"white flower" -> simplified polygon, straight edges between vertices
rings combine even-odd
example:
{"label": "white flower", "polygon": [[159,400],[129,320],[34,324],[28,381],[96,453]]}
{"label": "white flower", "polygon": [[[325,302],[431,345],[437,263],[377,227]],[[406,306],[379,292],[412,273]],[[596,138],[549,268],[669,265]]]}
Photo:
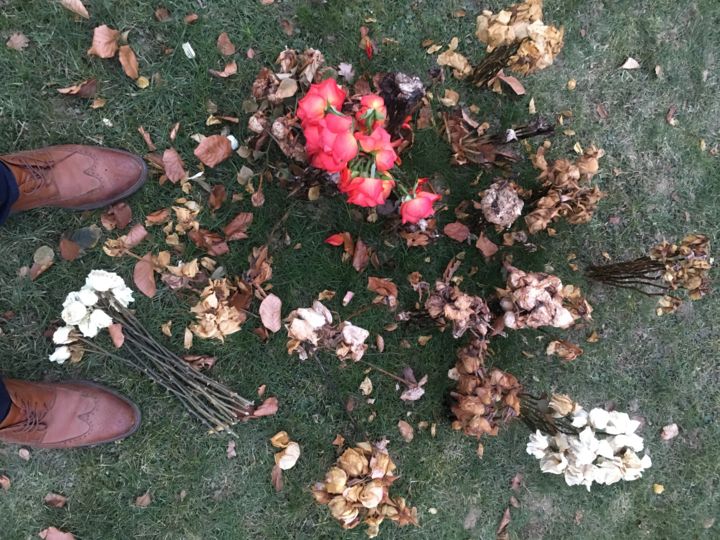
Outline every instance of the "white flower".
{"label": "white flower", "polygon": [[580,407],[572,414],[574,414],[572,422],[572,425],[577,428],[581,428],[586,426],[588,422],[588,413]]}
{"label": "white flower", "polygon": [[346,344],[355,346],[362,345],[369,336],[369,331],[360,327],[353,325],[349,322],[345,322],[342,326],[342,336],[343,340]]}
{"label": "white flower", "polygon": [[91,307],[98,303],[99,298],[93,290],[83,287],[78,293],[78,300],[86,306]]}
{"label": "white flower", "polygon": [[553,443],[556,448],[561,452],[568,450],[570,446],[569,439],[568,435],[563,433],[559,432],[553,437]]}
{"label": "white flower", "polygon": [[59,328],[54,332],[53,337],[53,342],[57,345],[66,345],[71,343],[76,340],[70,338],[70,334],[74,328],[71,326],[65,326]]}
{"label": "white flower", "polygon": [[100,292],[105,292],[111,289],[125,286],[124,280],[118,275],[114,273],[101,270],[92,270],[85,280],[85,287]]}
{"label": "white flower", "polygon": [[594,479],[595,474],[593,465],[577,466],[579,465],[570,465],[565,469],[564,474],[566,484],[570,486],[577,485],[585,485],[589,492]]}
{"label": "white flower", "polygon": [[86,318],[88,311],[87,307],[81,301],[72,301],[65,306],[61,314],[61,317],[66,324],[71,326],[79,324],[82,320]]}
{"label": "white flower", "polygon": [[603,457],[607,459],[614,459],[614,451],[612,447],[607,439],[603,439],[599,441],[598,446],[596,450],[596,456]]}
{"label": "white flower", "polygon": [[99,328],[90,322],[90,316],[88,316],[78,323],[78,329],[84,337],[91,338],[96,337],[99,331]]}
{"label": "white flower", "polygon": [[326,323],[325,316],[310,308],[300,308],[296,310],[299,317],[306,322],[315,330],[323,327]]}
{"label": "white flower", "polygon": [[562,453],[551,452],[544,455],[540,460],[540,464],[542,472],[554,474],[562,474],[568,466],[568,461]]}
{"label": "white flower", "polygon": [[610,485],[619,481],[622,480],[623,474],[623,465],[621,459],[617,458],[610,459],[601,460],[599,464],[593,470],[595,482],[606,485]]}
{"label": "white flower", "polygon": [[643,438],[636,434],[621,434],[607,439],[614,452],[616,453],[624,448],[629,448],[635,451],[642,451],[644,448],[644,442]]}
{"label": "white flower", "polygon": [[78,328],[85,337],[93,338],[98,335],[99,330],[106,328],[111,325],[114,320],[102,310],[96,308],[92,313],[78,324]]}
{"label": "white flower", "polygon": [[49,357],[50,362],[55,362],[59,364],[62,364],[71,357],[71,353],[69,347],[65,346],[62,346],[57,348]]}
{"label": "white flower", "polygon": [[125,307],[134,302],[133,293],[132,289],[126,286],[116,287],[111,290],[113,296],[118,303]]}
{"label": "white flower", "polygon": [[604,431],[609,434],[613,435],[622,434],[632,434],[639,427],[640,422],[636,420],[631,420],[627,413],[623,412],[612,411],[609,414],[607,425]]}
{"label": "white flower", "polygon": [[597,456],[597,451],[599,444],[594,432],[590,427],[586,427],[577,438],[569,438],[570,450],[569,450],[577,465],[591,465]]}
{"label": "white flower", "polygon": [[530,434],[529,439],[530,439],[526,447],[526,452],[531,455],[533,455],[536,459],[540,459],[545,456],[546,450],[549,446],[549,442],[548,437],[539,430],[536,430],[535,434]]}
{"label": "white flower", "polygon": [[591,426],[598,430],[604,430],[609,420],[609,412],[601,408],[595,408],[590,411],[588,419]]}
{"label": "white flower", "polygon": [[651,466],[651,461],[648,456],[644,456],[642,460],[632,451],[628,449],[621,457],[625,470],[623,476],[623,480],[628,481],[633,481],[638,479],[642,476],[642,472],[646,469]]}

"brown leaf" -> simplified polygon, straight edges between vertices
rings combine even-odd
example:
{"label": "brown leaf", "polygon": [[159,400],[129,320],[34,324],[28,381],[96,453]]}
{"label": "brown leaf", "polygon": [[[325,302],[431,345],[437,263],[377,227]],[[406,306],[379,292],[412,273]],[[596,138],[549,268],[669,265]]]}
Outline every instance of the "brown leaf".
{"label": "brown leaf", "polygon": [[132,219],[132,211],[129,205],[124,202],[119,202],[109,207],[108,210],[101,214],[101,223],[106,230],[123,229],[128,226]]}
{"label": "brown leaf", "polygon": [[26,48],[29,44],[29,40],[22,32],[16,32],[11,34],[9,38],[6,43],[6,47],[19,51],[21,51]]}
{"label": "brown leaf", "polygon": [[524,477],[522,473],[516,473],[516,475],[512,478],[511,483],[511,489],[517,493],[522,485]]}
{"label": "brown leaf", "polygon": [[51,492],[44,497],[43,502],[47,505],[54,508],[61,508],[65,507],[67,500],[65,496]]}
{"label": "brown leaf", "polygon": [[78,244],[67,238],[61,238],[59,247],[61,256],[64,260],[69,261],[73,261],[77,259],[80,255],[80,247]]}
{"label": "brown leaf", "polygon": [[271,478],[272,484],[277,492],[281,492],[284,486],[283,481],[283,473],[281,468],[276,464],[273,468],[271,474]]}
{"label": "brown leaf", "polygon": [[124,244],[127,249],[133,248],[142,242],[148,235],[147,231],[141,223],[136,224],[129,230],[127,234],[122,237]]}
{"label": "brown leaf", "polygon": [[212,256],[217,256],[225,254],[229,251],[229,247],[220,234],[202,228],[195,231],[189,231],[188,236],[199,248],[204,249]]}
{"label": "brown leaf", "polygon": [[443,233],[450,238],[459,242],[464,242],[469,237],[470,231],[468,227],[462,223],[458,222],[454,222],[446,225],[443,230]]}
{"label": "brown leaf", "polygon": [[609,115],[609,113],[607,109],[604,104],[599,102],[600,103],[597,103],[595,107],[595,111],[597,115],[600,119],[607,119]]}
{"label": "brown leaf", "polygon": [[153,142],[149,133],[145,130],[143,126],[138,126],[137,130],[142,136],[144,141],[150,152],[155,152],[157,149],[156,145]]}
{"label": "brown leaf", "polygon": [[49,268],[53,265],[55,256],[54,251],[48,246],[42,246],[36,250],[33,256],[33,263],[30,269],[30,277],[33,281]]}
{"label": "brown leaf", "polygon": [[147,215],[144,223],[148,226],[164,223],[169,219],[170,209],[165,208],[153,212]]}
{"label": "brown leaf", "polygon": [[75,537],[72,533],[64,532],[56,528],[51,526],[39,532],[38,535],[41,539],[46,540],[75,540]]}
{"label": "brown leaf", "polygon": [[191,24],[195,22],[199,19],[199,16],[195,13],[189,13],[183,19],[186,24]]}
{"label": "brown leaf", "polygon": [[83,98],[91,98],[95,97],[97,90],[97,80],[93,78],[81,82],[73,86],[57,89],[58,92],[65,95],[71,95]]}
{"label": "brown leaf", "polygon": [[187,177],[187,173],[184,168],[184,164],[178,152],[173,148],[168,148],[163,152],[162,162],[165,169],[165,173],[168,179],[173,183],[183,180]]}
{"label": "brown leaf", "polygon": [[500,537],[505,533],[506,535],[506,530],[511,521],[510,508],[511,507],[507,507],[504,512],[496,532],[496,537]]}
{"label": "brown leaf", "polygon": [[5,491],[9,490],[11,486],[11,482],[9,478],[5,475],[0,475],[0,488]]}
{"label": "brown leaf", "polygon": [[234,54],[236,50],[234,45],[226,32],[222,32],[219,36],[217,40],[217,48],[221,55],[226,56],[230,56]]}
{"label": "brown leaf", "polygon": [[502,69],[497,73],[496,78],[508,85],[513,91],[517,95],[523,95],[527,92],[522,84],[516,77],[512,76],[505,75]]}
{"label": "brown leaf", "polygon": [[569,362],[574,360],[583,354],[583,350],[578,346],[566,340],[554,340],[549,343],[545,353],[549,356],[555,355],[561,358],[565,362]]}
{"label": "brown leaf", "polygon": [[399,431],[403,439],[408,443],[412,441],[414,437],[414,430],[410,424],[403,420],[400,420],[397,425]]}
{"label": "brown leaf", "polygon": [[157,21],[162,22],[166,22],[171,19],[171,15],[169,11],[166,7],[161,6],[156,8],[154,14]]}
{"label": "brown leaf", "polygon": [[146,508],[153,502],[148,489],[143,495],[139,496],[135,499],[135,506],[139,508]]}
{"label": "brown leaf", "polygon": [[262,187],[262,180],[257,190],[252,194],[251,198],[251,202],[254,207],[262,207],[265,202],[265,198],[264,193]]}
{"label": "brown leaf", "polygon": [[368,290],[372,291],[382,296],[392,297],[397,298],[398,292],[396,284],[389,280],[389,279],[372,276],[368,278]]}
{"label": "brown leaf", "polygon": [[112,58],[117,53],[118,47],[118,43],[117,42],[120,36],[120,32],[111,28],[106,25],[102,25],[95,28],[93,34],[92,46],[87,52],[87,54],[97,56],[101,58]]}
{"label": "brown leaf", "polygon": [[136,263],[133,275],[133,280],[138,290],[148,297],[153,298],[157,291],[153,269],[152,254],[148,252],[143,258]]}
{"label": "brown leaf", "polygon": [[119,60],[126,75],[135,81],[139,76],[139,68],[137,58],[132,48],[128,45],[122,45],[119,49]]}
{"label": "brown leaf", "polygon": [[252,418],[256,418],[266,416],[270,416],[276,414],[278,410],[279,404],[277,398],[273,396],[268,398],[260,405],[254,410],[251,416]]}
{"label": "brown leaf", "polygon": [[288,36],[292,37],[294,33],[294,25],[292,21],[288,19],[285,18],[280,21],[280,25],[284,33]]}
{"label": "brown leaf", "polygon": [[[113,344],[116,348],[120,348],[123,346],[125,339],[122,324],[117,323],[113,323],[108,327],[108,331],[111,338]],[[138,264],[141,262],[143,261],[139,261]]]}
{"label": "brown leaf", "polygon": [[231,61],[227,63],[222,71],[211,69],[208,70],[210,74],[216,77],[222,78],[226,78],[237,73],[237,65],[236,61]]}
{"label": "brown leaf", "polygon": [[182,358],[194,369],[201,371],[207,370],[212,368],[216,362],[216,358],[212,356],[206,355],[184,355]]}
{"label": "brown leaf", "polygon": [[208,202],[209,207],[214,211],[219,209],[226,200],[227,198],[227,194],[225,186],[222,184],[217,184],[212,187]]}
{"label": "brown leaf", "polygon": [[232,155],[232,147],[230,142],[227,137],[220,135],[212,135],[203,139],[194,151],[194,155],[207,166],[213,168],[228,158]]}
{"label": "brown leaf", "polygon": [[253,214],[249,212],[241,212],[228,224],[224,227],[223,231],[228,241],[240,240],[248,238],[247,229],[253,220]]}
{"label": "brown leaf", "polygon": [[677,108],[675,105],[671,105],[671,106],[668,110],[665,117],[667,123],[672,126],[677,126],[678,122],[675,116],[677,112]]}
{"label": "brown leaf", "polygon": [[237,457],[236,444],[235,440],[230,440],[229,442],[228,440],[228,445],[226,450],[226,454],[228,459],[232,459]]}
{"label": "brown leaf", "polygon": [[273,333],[277,332],[282,328],[281,315],[282,302],[280,298],[271,293],[260,303],[259,312],[263,326]]}
{"label": "brown leaf", "polygon": [[367,266],[369,262],[369,252],[366,244],[359,238],[355,244],[354,253],[352,263],[353,268],[358,272],[362,272]]}
{"label": "brown leaf", "polygon": [[668,441],[676,437],[679,433],[679,429],[676,423],[672,423],[663,427],[660,435],[662,440]]}
{"label": "brown leaf", "polygon": [[62,6],[74,13],[86,19],[89,19],[89,14],[82,1],[80,0],[61,0],[60,2]]}
{"label": "brown leaf", "polygon": [[483,255],[487,259],[491,258],[499,249],[497,245],[487,238],[484,233],[481,233],[476,243],[476,247]]}

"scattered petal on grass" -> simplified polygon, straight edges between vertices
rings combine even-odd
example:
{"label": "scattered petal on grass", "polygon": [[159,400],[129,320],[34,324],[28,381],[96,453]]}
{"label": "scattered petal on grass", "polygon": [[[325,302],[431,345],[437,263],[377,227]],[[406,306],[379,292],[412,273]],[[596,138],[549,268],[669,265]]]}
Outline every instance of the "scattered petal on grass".
{"label": "scattered petal on grass", "polygon": [[228,459],[232,459],[237,457],[236,447],[236,443],[233,439],[228,442],[227,450],[226,448],[226,454]]}
{"label": "scattered petal on grass", "polygon": [[21,51],[26,48],[29,44],[29,40],[22,32],[16,32],[11,34],[9,38],[6,43],[6,46],[17,51]]}
{"label": "scattered petal on grass", "polygon": [[11,480],[5,475],[0,475],[0,488],[5,491],[9,490],[11,486]]}
{"label": "scattered petal on grass", "polygon": [[284,486],[282,474],[282,470],[279,465],[275,465],[272,470],[271,474],[271,478],[272,484],[277,492],[281,492]]}
{"label": "scattered petal on grass", "polygon": [[224,161],[232,155],[232,148],[231,143],[226,136],[219,135],[212,135],[203,139],[194,151],[194,155],[199,159],[207,166],[212,168]]}
{"label": "scattered petal on grass", "polygon": [[61,508],[65,507],[68,499],[64,496],[56,493],[50,492],[44,497],[43,502],[47,505],[54,508]]}
{"label": "scattered petal on grass", "polygon": [[211,69],[208,70],[210,74],[216,77],[222,78],[226,78],[237,73],[238,68],[237,67],[237,63],[234,61],[232,61],[227,63],[222,71]]}
{"label": "scattered petal on grass", "polygon": [[628,58],[625,62],[621,67],[621,69],[629,70],[638,69],[641,67],[638,61],[631,57],[628,57]]}
{"label": "scattered petal on grass", "polygon": [[676,423],[672,423],[663,427],[661,433],[661,439],[665,441],[671,440],[676,437],[679,433],[679,429]]}
{"label": "scattered petal on grass", "polygon": [[30,277],[33,281],[53,265],[55,256],[53,249],[48,246],[42,246],[36,250],[33,257],[33,264],[30,269]]}
{"label": "scattered petal on grass", "polygon": [[217,40],[217,48],[221,55],[225,56],[229,56],[235,53],[236,49],[234,45],[226,32],[222,32],[219,36]]}
{"label": "scattered petal on grass", "polygon": [[139,496],[135,499],[135,506],[139,508],[146,508],[152,503],[152,499],[148,490],[143,495]]}
{"label": "scattered petal on grass", "polygon": [[661,495],[665,490],[664,486],[662,484],[654,483],[652,488],[655,495]]}
{"label": "scattered petal on grass", "polygon": [[289,436],[286,431],[280,431],[273,436],[270,440],[270,442],[273,447],[282,449],[287,448],[291,441],[290,442]]}
{"label": "scattered petal on grass", "polygon": [[359,387],[359,389],[364,396],[368,396],[372,393],[373,389],[373,385],[371,380],[370,378],[366,376],[361,383]]}
{"label": "scattered petal on grass", "polygon": [[20,448],[18,451],[18,455],[21,459],[25,461],[29,461],[31,456],[30,452],[28,449],[24,448]]}
{"label": "scattered petal on grass", "polygon": [[282,302],[280,298],[271,293],[263,300],[259,308],[259,312],[262,323],[268,330],[274,333],[278,332],[282,327],[281,316]]}
{"label": "scattered petal on grass", "polygon": [[66,532],[60,530],[55,527],[49,527],[38,533],[39,537],[44,540],[75,540],[75,536],[73,534]]}
{"label": "scattered petal on grass", "polygon": [[270,416],[276,414],[278,410],[279,405],[278,401],[276,397],[269,397],[259,406],[253,411],[252,417],[256,418],[264,416]]}
{"label": "scattered petal on grass", "polygon": [[462,223],[458,222],[454,222],[446,225],[443,230],[443,233],[450,238],[458,242],[464,242],[470,236],[470,231],[468,227]]}
{"label": "scattered petal on grass", "polygon": [[146,296],[150,298],[154,297],[157,291],[157,288],[155,280],[152,257],[152,253],[147,253],[136,263],[133,274],[133,280],[138,290]]}
{"label": "scattered petal on grass", "polygon": [[301,454],[300,445],[296,442],[292,441],[288,443],[287,447],[280,452],[276,453],[275,456],[276,465],[283,470],[288,470],[294,467],[298,460]]}
{"label": "scattered petal on grass", "polygon": [[122,325],[118,323],[114,323],[108,327],[108,331],[112,341],[113,345],[117,348],[121,348],[124,344],[125,338],[123,331]]}
{"label": "scattered petal on grass", "polygon": [[410,424],[403,420],[400,420],[397,425],[399,431],[404,441],[408,443],[412,441],[414,437],[414,430]]}

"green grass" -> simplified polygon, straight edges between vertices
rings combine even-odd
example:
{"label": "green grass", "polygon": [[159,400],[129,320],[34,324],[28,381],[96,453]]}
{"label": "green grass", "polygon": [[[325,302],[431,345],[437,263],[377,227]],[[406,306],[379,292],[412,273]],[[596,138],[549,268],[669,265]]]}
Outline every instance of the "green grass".
{"label": "green grass", "polygon": [[[566,26],[566,45],[554,66],[524,81],[529,94],[519,99],[477,91],[452,79],[446,81],[497,127],[526,121],[530,96],[547,116],[570,108],[576,137],[555,136],[553,156],[569,154],[575,141],[605,148],[599,184],[608,194],[591,224],[559,228],[556,238],[538,237],[537,253],[510,250],[518,264],[534,271],[550,267],[565,281],[582,285],[595,309],[593,325],[569,333],[587,352],[569,365],[543,355],[547,340],[562,333],[517,332],[493,342],[493,363],[518,375],[532,390],[568,392],[588,406],[610,403],[646,419],[642,433],[654,464],[642,480],[586,490],[565,486],[561,478],[542,474],[533,458],[525,454],[526,429],[515,424],[487,443],[483,461],[475,456],[475,441],[450,430],[446,398],[457,343],[449,335],[435,335],[426,348],[403,349],[400,340],[414,341],[428,329],[409,327],[386,335],[386,352],[371,352],[368,359],[394,372],[407,365],[430,376],[426,395],[418,403],[403,405],[392,381],[371,374],[378,402],[355,409],[360,433],[355,433],[340,403],[355,394],[364,374],[359,366],[340,367],[333,357],[321,357],[328,378],[313,360],[302,363],[286,355],[282,332],[264,345],[247,329],[221,344],[196,341],[196,350],[219,356],[213,375],[251,398],[262,383],[282,402],[279,415],[241,426],[237,460],[225,458],[226,439],[208,437],[165,392],[121,366],[90,357],[78,366],[52,366],[46,359],[52,345],[40,335],[59,314],[62,299],[93,268],[113,269],[130,278],[133,261],[109,259],[97,248],[72,264],[61,260],[35,283],[16,276],[39,245],[57,246],[63,231],[97,222],[99,213],[76,214],[43,209],[13,217],[0,231],[0,312],[15,311],[16,317],[0,326],[0,369],[5,376],[53,380],[85,377],[121,390],[138,403],[145,416],[140,432],[122,443],[80,451],[34,451],[28,463],[18,459],[16,446],[0,446],[0,471],[13,479],[11,490],[0,494],[0,537],[11,540],[29,538],[51,524],[85,539],[145,538],[220,539],[271,538],[337,538],[342,534],[325,509],[314,504],[308,490],[335,459],[331,441],[338,432],[351,440],[388,437],[403,478],[396,485],[420,511],[420,530],[383,526],[382,538],[492,538],[510,494],[509,481],[519,471],[525,478],[509,530],[511,538],[715,538],[719,527],[703,528],[718,512],[720,376],[718,362],[720,306],[715,293],[669,317],[656,318],[652,299],[586,284],[565,262],[568,252],[577,253],[580,267],[599,260],[604,250],[616,258],[637,256],[656,240],[699,230],[720,241],[720,177],[717,158],[699,150],[700,138],[711,148],[720,142],[718,56],[720,8],[715,1],[547,1],[545,20]],[[168,130],[178,120],[183,126],[175,146],[194,169],[192,133],[217,133],[204,125],[208,99],[224,114],[239,114],[255,73],[285,46],[321,48],[330,63],[350,61],[359,73],[398,68],[424,76],[434,62],[419,45],[427,37],[444,43],[458,35],[463,53],[478,55],[473,16],[480,8],[498,9],[500,2],[285,1],[262,7],[259,1],[164,2],[174,20],[157,23],[152,2],[88,0],[92,20],[78,22],[57,3],[43,0],[0,0],[0,40],[19,30],[32,40],[26,51],[0,50],[0,153],[60,143],[102,144],[146,152],[136,126],[145,125],[161,150],[169,144]],[[295,203],[285,226],[290,247],[275,248],[273,286],[287,309],[307,305],[324,288],[339,291],[330,307],[345,317],[370,301],[366,276],[339,262],[339,253],[321,243],[328,233],[345,230],[358,234],[379,251],[384,267],[371,273],[395,278],[405,307],[415,302],[405,275],[418,269],[431,281],[462,246],[445,239],[426,251],[384,246],[381,224],[359,222],[337,197]],[[409,173],[438,178],[456,203],[480,189],[467,186],[479,171],[449,167],[450,150],[434,132],[424,131],[404,162]],[[145,76],[159,75],[160,82],[142,91],[123,75],[118,62],[86,57],[94,25],[105,24],[127,31]],[[244,271],[252,247],[264,243],[271,228],[287,209],[286,191],[270,184],[265,207],[256,210],[250,239],[235,244],[221,262],[233,275]],[[161,289],[156,300],[138,300],[139,317],[155,332],[165,320],[175,320],[172,348],[180,349],[190,298]],[[273,450],[267,439],[282,428],[302,444],[303,457],[287,475],[285,491],[276,495],[270,483]],[[130,203],[137,218],[171,204],[181,190],[152,181]],[[214,40],[226,30],[238,48],[239,75],[227,80],[211,79],[206,69],[222,67]],[[96,76],[108,105],[93,112],[84,101],[59,96],[56,88]],[[486,293],[502,281],[497,261],[487,266],[470,247],[461,274],[477,264],[481,272],[464,282],[467,289]],[[409,445],[401,441],[395,426],[409,412],[411,422],[438,422],[437,438],[419,432]],[[207,180],[240,192],[234,176],[244,162],[237,157],[207,173]],[[371,62],[358,47],[359,27],[366,18],[382,50]],[[202,214],[203,225],[214,227],[251,206],[248,200]],[[377,309],[353,321],[377,333],[393,315]],[[50,490],[70,497],[66,510],[46,509],[41,499]],[[670,443],[660,441],[659,429],[672,421],[681,426],[681,435]],[[154,501],[146,510],[133,507],[133,500],[149,489]],[[663,117],[673,103],[678,109],[679,127],[670,127]],[[618,70],[629,55],[641,61],[641,71]],[[184,25],[181,17],[194,10],[202,17],[194,26]],[[198,57],[186,60],[180,44],[191,41]],[[283,35],[278,21],[293,20],[294,36]],[[347,309],[338,302],[346,289],[357,292]],[[583,343],[591,328],[602,336],[598,344]],[[526,182],[535,174],[522,165],[515,172]],[[598,120],[594,106],[601,101],[610,115]],[[653,495],[652,483],[664,484],[664,495]],[[458,7],[468,10],[465,19],[450,16]],[[571,77],[578,81],[574,93],[564,86]],[[252,61],[243,56],[249,46],[258,53]],[[453,221],[452,212],[444,213],[440,224]],[[160,236],[145,245],[161,249]],[[364,538],[361,528],[345,536]],[[494,176],[483,172],[483,187]],[[401,44],[381,44],[385,36]]]}

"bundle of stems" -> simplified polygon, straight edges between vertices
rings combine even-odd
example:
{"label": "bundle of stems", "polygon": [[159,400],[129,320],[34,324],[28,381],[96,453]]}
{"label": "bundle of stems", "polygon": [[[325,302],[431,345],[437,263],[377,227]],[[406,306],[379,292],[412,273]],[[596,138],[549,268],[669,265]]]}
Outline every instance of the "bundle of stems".
{"label": "bundle of stems", "polygon": [[78,339],[86,350],[120,361],[144,373],[152,380],[166,389],[179,399],[189,413],[207,426],[211,433],[226,432],[237,437],[230,427],[251,416],[253,412],[253,403],[192,367],[180,357],[162,345],[143,327],[130,310],[114,301],[108,294],[100,294],[102,304],[111,313],[114,320],[122,325],[124,337],[122,353],[110,351],[85,338]]}
{"label": "bundle of stems", "polygon": [[553,435],[560,433],[571,435],[577,435],[579,432],[578,428],[574,427],[568,417],[554,418],[552,409],[550,409],[548,399],[543,397],[537,397],[526,393],[520,394],[520,418],[533,432],[537,430]]}
{"label": "bundle of stems", "polygon": [[[661,261],[645,256],[633,260],[605,265],[591,266],[586,269],[586,276],[590,279],[616,287],[632,289],[650,296],[663,296],[671,288],[666,284],[662,282],[662,276],[666,265]],[[660,292],[646,291],[643,287],[658,288]]]}

